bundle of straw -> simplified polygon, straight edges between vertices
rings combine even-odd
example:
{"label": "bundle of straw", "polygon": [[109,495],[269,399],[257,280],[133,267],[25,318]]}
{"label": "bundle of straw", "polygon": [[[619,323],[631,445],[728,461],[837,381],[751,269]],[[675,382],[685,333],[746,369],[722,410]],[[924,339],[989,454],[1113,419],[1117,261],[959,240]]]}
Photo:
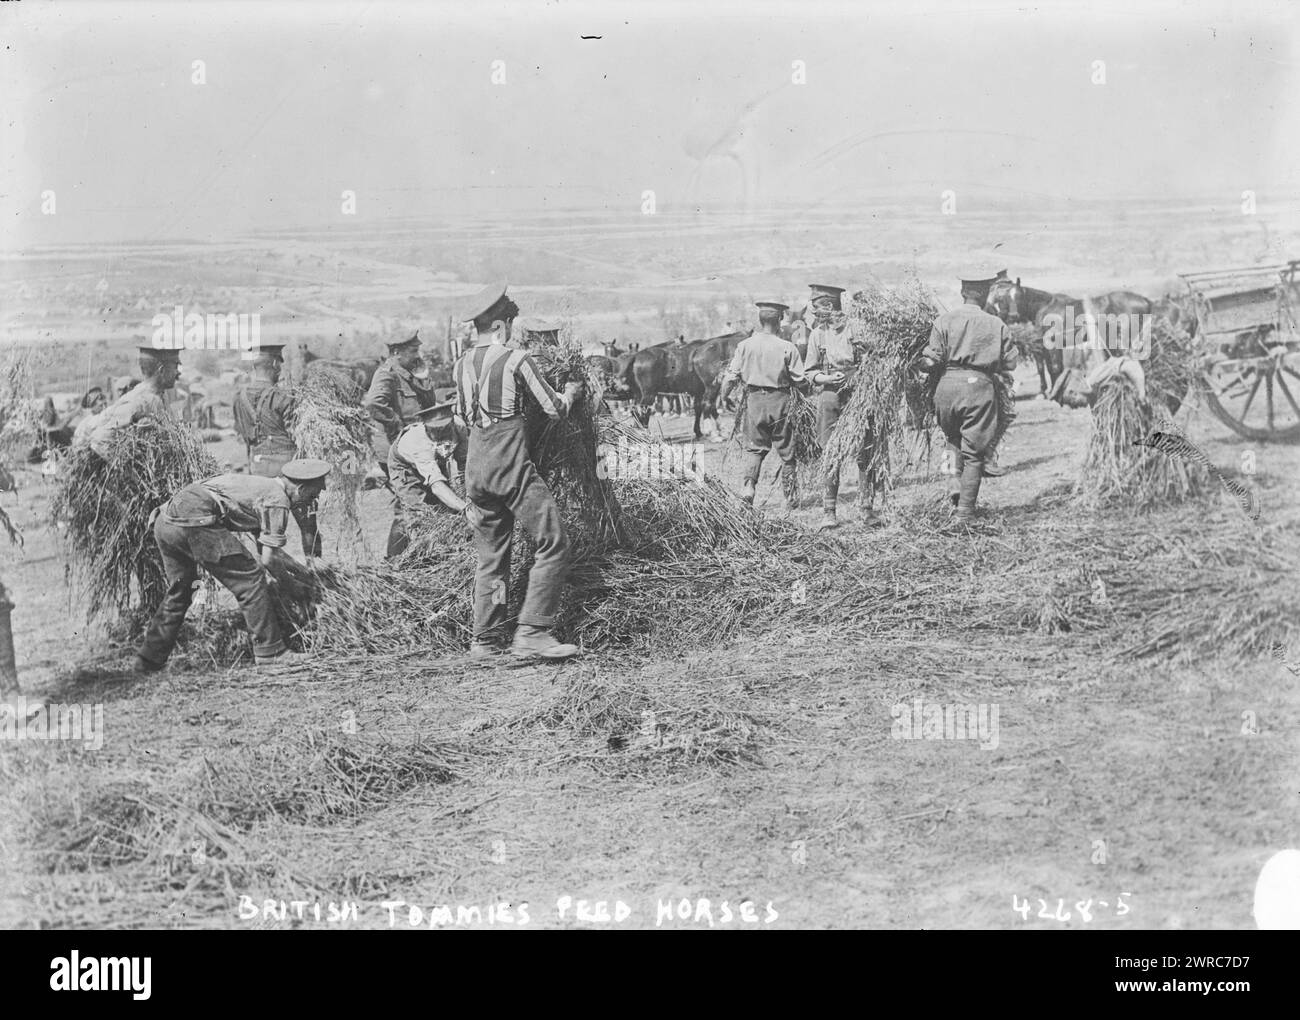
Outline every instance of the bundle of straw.
{"label": "bundle of straw", "polygon": [[32,379],[32,356],[31,351],[15,347],[7,350],[0,364],[0,463],[14,463],[24,459],[28,451],[44,437],[40,419],[34,403],[35,391]]}
{"label": "bundle of straw", "polygon": [[88,617],[110,617],[143,608],[152,611],[160,602],[167,587],[160,556],[147,523],[152,510],[164,502],[183,486],[220,473],[220,468],[193,430],[171,420],[146,422],[117,431],[106,461],[87,447],[74,448],[62,463],[50,512],[55,523],[67,527],[65,536],[74,574],[83,583],[89,598]]}
{"label": "bundle of straw", "polygon": [[1116,376],[1102,385],[1092,407],[1093,430],[1075,491],[1079,495],[1102,504],[1125,503],[1141,511],[1162,503],[1178,502],[1203,494],[1212,486],[1204,465],[1174,457],[1138,444],[1160,428],[1167,415],[1161,415],[1150,402],[1141,400],[1128,377]]}
{"label": "bundle of straw", "polygon": [[[886,289],[873,281],[853,296],[849,319],[854,344],[860,354],[850,397],[826,444],[822,457],[823,470],[836,472],[847,459],[856,459],[865,434],[870,431],[875,438],[868,468],[888,486],[891,482],[891,450],[902,441],[904,421],[901,412],[908,394],[913,363],[927,343],[939,308],[928,290],[914,274],[896,289]],[[933,415],[922,400],[922,427],[928,429]]]}
{"label": "bundle of straw", "polygon": [[332,465],[327,488],[321,499],[323,508],[337,508],[345,527],[359,538],[364,534],[358,509],[358,502],[371,457],[371,416],[359,405],[353,380],[328,372],[310,374],[304,383],[290,390],[294,403],[289,424],[300,456],[325,460]]}
{"label": "bundle of straw", "polygon": [[598,542],[618,542],[621,533],[620,512],[610,484],[598,467],[596,451],[602,440],[601,429],[591,395],[599,392],[598,384],[580,348],[570,345],[534,347],[531,352],[548,384],[558,391],[569,381],[584,382],[586,393],[562,420],[550,419],[530,395],[526,398],[525,417],[529,448],[534,462],[562,509],[567,510],[576,527]]}

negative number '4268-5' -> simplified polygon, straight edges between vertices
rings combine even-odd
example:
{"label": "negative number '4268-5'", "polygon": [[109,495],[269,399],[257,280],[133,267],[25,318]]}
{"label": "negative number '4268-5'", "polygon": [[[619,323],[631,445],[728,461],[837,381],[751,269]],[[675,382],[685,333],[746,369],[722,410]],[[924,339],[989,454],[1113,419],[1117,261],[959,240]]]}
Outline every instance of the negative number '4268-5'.
{"label": "negative number '4268-5'", "polygon": [[[1089,899],[1074,902],[1074,911],[1066,910],[1066,901],[1062,898],[1058,898],[1054,912],[1045,899],[1036,898],[1039,908],[1036,916],[1041,919],[1063,922],[1070,921],[1076,914],[1084,923],[1093,921],[1093,907],[1108,909],[1111,905],[1108,901]],[[1032,899],[1022,900],[1013,892],[1012,901],[1012,911],[1021,915],[1022,920],[1029,921]],[[1115,905],[1117,918],[1128,914],[1131,908],[1124,901],[1124,897],[1131,896],[1131,892],[1120,892]]]}

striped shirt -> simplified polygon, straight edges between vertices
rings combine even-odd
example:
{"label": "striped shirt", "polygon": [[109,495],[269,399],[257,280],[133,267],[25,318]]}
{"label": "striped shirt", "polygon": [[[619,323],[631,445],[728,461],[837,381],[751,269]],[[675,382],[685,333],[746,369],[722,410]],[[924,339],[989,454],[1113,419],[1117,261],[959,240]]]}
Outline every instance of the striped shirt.
{"label": "striped shirt", "polygon": [[488,341],[470,348],[457,362],[453,370],[453,377],[456,387],[456,414],[469,425],[483,427],[523,414],[523,389],[530,391],[545,413],[552,418],[564,417],[568,409],[567,401],[546,383],[531,355],[525,350]]}

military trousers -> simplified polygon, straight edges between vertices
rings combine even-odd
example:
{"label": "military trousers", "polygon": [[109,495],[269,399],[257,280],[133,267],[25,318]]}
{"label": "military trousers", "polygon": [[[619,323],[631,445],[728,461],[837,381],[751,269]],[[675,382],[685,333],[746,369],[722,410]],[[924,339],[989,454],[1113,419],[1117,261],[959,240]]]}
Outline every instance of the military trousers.
{"label": "military trousers", "polygon": [[154,537],[161,554],[168,588],[163,600],[149,624],[138,652],[139,657],[160,668],[171,654],[192,601],[200,566],[235,595],[253,640],[255,656],[275,656],[286,650],[263,568],[231,532],[218,525],[202,527],[182,527],[169,523],[161,514],[154,525]]}
{"label": "military trousers", "polygon": [[476,642],[494,643],[504,638],[508,611],[512,532],[517,522],[535,543],[535,555],[518,624],[548,629],[554,624],[568,570],[568,540],[555,499],[528,456],[524,419],[521,415],[471,430],[466,468],[466,497],[477,506],[482,518],[475,527],[476,568],[473,598],[473,637]]}

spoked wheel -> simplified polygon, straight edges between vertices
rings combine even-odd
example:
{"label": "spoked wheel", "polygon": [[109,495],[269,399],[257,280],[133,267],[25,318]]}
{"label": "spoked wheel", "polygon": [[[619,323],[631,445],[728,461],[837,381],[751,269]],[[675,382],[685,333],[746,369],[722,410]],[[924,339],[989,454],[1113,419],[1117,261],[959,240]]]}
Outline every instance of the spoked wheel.
{"label": "spoked wheel", "polygon": [[1292,351],[1284,344],[1270,345],[1262,339],[1256,343],[1262,352],[1256,357],[1236,357],[1212,363],[1203,370],[1206,401],[1213,413],[1237,434],[1249,439],[1265,442],[1300,443],[1300,352]]}

